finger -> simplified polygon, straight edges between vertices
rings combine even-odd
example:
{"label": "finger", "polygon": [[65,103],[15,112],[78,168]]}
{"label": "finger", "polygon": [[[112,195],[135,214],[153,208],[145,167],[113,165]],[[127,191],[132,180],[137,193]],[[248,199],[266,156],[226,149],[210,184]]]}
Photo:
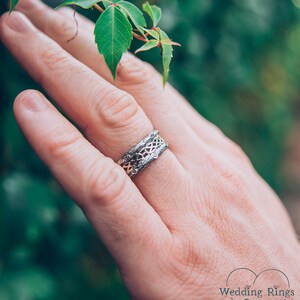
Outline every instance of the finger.
{"label": "finger", "polygon": [[[110,80],[110,73],[103,59],[98,65],[92,62],[94,57],[99,56],[95,45],[93,32],[95,23],[81,14],[76,13],[75,17],[78,23],[80,33],[76,39],[71,43],[66,43],[67,39],[67,35],[74,31],[74,10],[69,7],[63,7],[56,11],[50,8],[38,0],[21,0],[22,5],[30,4],[25,11],[21,5],[21,10],[31,18],[34,24],[54,39],[68,51],[80,60],[87,64],[93,70]],[[172,86],[168,84],[163,92],[162,101],[170,103],[172,113],[174,109],[177,113],[175,118],[182,117],[192,129],[196,135],[208,144],[212,145],[218,149],[222,148],[222,152],[226,151],[231,152],[232,141],[227,138],[219,128],[201,116],[183,96]],[[127,91],[137,99],[143,99],[150,94],[143,95],[141,91],[136,88],[128,87],[125,83],[114,82],[112,83]],[[127,53],[128,59],[134,62],[127,67],[140,63],[146,64],[130,53]],[[45,18],[38,17],[42,14],[33,14],[34,9],[40,9],[47,14]],[[161,82],[160,75],[152,68],[155,75],[149,77],[153,78],[158,77]],[[145,80],[144,85],[152,87],[151,80]],[[90,49],[79,53],[78,49],[83,49],[90,44]],[[141,100],[140,103],[143,108],[145,101]],[[159,106],[153,106],[153,111],[160,107]],[[69,19],[67,19],[59,15],[62,13]],[[124,72],[124,78],[129,72]],[[171,110],[166,108],[163,112]],[[90,60],[88,56],[91,56]]]}
{"label": "finger", "polygon": [[[151,100],[145,101],[142,99],[151,99],[151,94],[149,93],[145,94],[142,89],[126,85],[126,82],[113,81],[112,83],[130,93],[137,99],[141,106],[147,112],[154,115],[153,123],[155,123],[157,112],[159,116],[161,111],[163,115],[162,119],[166,121],[166,114],[168,119],[172,123],[181,118],[188,124],[192,131],[185,128],[186,134],[188,130],[193,146],[199,137],[204,143],[213,147],[216,152],[234,159],[239,151],[238,147],[228,138],[224,134],[219,128],[201,116],[183,96],[173,87],[169,83],[163,91],[160,101],[156,103],[152,99],[152,104],[148,109],[148,104]],[[21,4],[26,3],[31,3],[30,9],[24,10],[36,25],[54,39],[69,52],[87,65],[96,72],[110,80],[110,74],[103,60],[96,64],[94,62],[99,55],[94,42],[93,30],[95,25],[92,21],[80,14],[76,12],[76,19],[78,23],[79,33],[72,43],[67,43],[67,35],[74,31],[74,10],[69,7],[63,7],[56,11],[43,4],[39,6],[40,0],[21,0]],[[158,77],[159,82],[161,82],[160,75],[152,68],[151,72],[157,73],[153,76],[149,76],[151,80],[144,80],[143,86],[151,85],[146,90],[150,89],[156,84],[151,82],[153,78]],[[140,63],[144,65],[146,64],[127,52],[128,59],[134,61],[127,66],[130,68],[135,65]],[[42,14],[33,14],[34,8],[40,7],[41,11],[46,12],[46,18],[38,17]],[[178,138],[178,127],[175,127],[172,133],[168,127],[168,132],[174,137]],[[170,106],[162,110],[162,102],[166,103]],[[188,145],[186,143],[182,150],[184,154]],[[60,16],[62,12],[68,19]],[[126,77],[129,72],[124,72],[123,76]],[[194,165],[194,160],[191,160],[191,164]],[[85,49],[82,53],[79,49]],[[173,121],[170,115],[173,115]]]}
{"label": "finger", "polygon": [[[36,30],[24,15],[14,12],[10,16],[6,15],[2,16],[0,22],[0,32],[3,42],[32,76],[38,81],[63,109],[84,131],[91,142],[106,155],[116,160],[140,141],[153,130],[152,124],[132,96],[110,84],[87,67],[72,57],[46,36]],[[151,163],[135,181],[143,194],[152,205],[164,205],[164,194],[173,189],[174,183],[169,178],[181,178],[185,172],[182,166],[170,150],[166,150],[157,161]]]}
{"label": "finger", "polygon": [[[128,53],[122,59],[117,72],[118,75],[115,83],[104,61],[103,57],[99,55],[94,39],[93,32],[94,24],[76,13],[79,24],[79,32],[75,39],[70,42],[66,42],[74,35],[76,28],[71,11],[65,8],[62,12],[53,10],[38,0],[21,0],[18,9],[28,16],[37,27],[59,43],[63,48],[99,74],[108,81],[114,84],[121,89],[125,90],[133,96],[149,117],[156,128],[159,128],[163,136],[168,140],[170,144],[176,146],[178,156],[186,157],[185,152],[187,147],[192,146],[195,137],[192,133],[188,125],[187,120],[191,122],[195,121],[199,122],[200,118],[196,120],[190,112],[191,108],[168,86],[164,89],[162,85],[162,79],[152,66],[143,62],[132,55]],[[179,137],[185,137],[186,142],[182,143]],[[203,136],[207,132],[203,129]]]}
{"label": "finger", "polygon": [[[126,267],[129,262],[140,261],[146,262],[150,252],[156,253],[163,247],[162,243],[169,240],[169,232],[157,214],[145,200],[123,170],[109,158],[104,156],[83,137],[75,127],[71,124],[39,93],[35,91],[25,91],[18,96],[14,104],[14,112],[17,120],[23,132],[34,149],[43,160],[61,184],[83,209],[88,218],[121,266]],[[160,237],[152,240],[153,232]],[[136,268],[140,267],[134,264]]]}

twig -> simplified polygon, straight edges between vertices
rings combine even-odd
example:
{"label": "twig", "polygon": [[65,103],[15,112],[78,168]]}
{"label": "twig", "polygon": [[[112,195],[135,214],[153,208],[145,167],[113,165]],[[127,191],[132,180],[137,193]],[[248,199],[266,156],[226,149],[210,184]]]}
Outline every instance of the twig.
{"label": "twig", "polygon": [[145,38],[142,36],[138,34],[133,31],[132,30],[132,35],[137,39],[139,40],[147,43],[149,40],[146,38]]}
{"label": "twig", "polygon": [[100,12],[102,13],[105,11],[97,4],[95,4],[94,7],[95,8]]}

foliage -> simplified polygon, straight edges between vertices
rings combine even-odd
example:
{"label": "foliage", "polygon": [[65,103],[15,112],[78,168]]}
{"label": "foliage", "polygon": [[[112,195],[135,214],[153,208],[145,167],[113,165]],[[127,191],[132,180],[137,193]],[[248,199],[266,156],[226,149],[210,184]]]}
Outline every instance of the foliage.
{"label": "foliage", "polygon": [[10,12],[13,10],[19,1],[20,0],[12,0],[10,4]]}
{"label": "foliage", "polygon": [[[300,92],[299,80],[300,76],[300,13],[291,1],[261,0],[197,0],[191,1],[170,0],[156,2],[163,8],[164,16],[159,23],[175,39],[186,46],[174,52],[173,67],[175,71],[170,73],[170,80],[202,115],[217,125],[247,152],[259,173],[282,195],[284,183],[281,171],[284,149],[290,127],[298,113],[297,104]],[[64,193],[30,148],[16,125],[12,112],[12,100],[21,90],[38,87],[11,57],[4,47],[0,46],[0,127],[0,300],[64,300],[129,299],[118,275],[116,266],[80,211]],[[161,51],[156,48],[149,52],[139,52],[141,57],[160,69],[160,57],[152,54]],[[96,21],[100,16],[96,10],[82,11]],[[132,48],[137,49],[144,44],[134,39]],[[0,4],[2,13],[6,8],[3,0]],[[52,5],[58,5],[58,1],[51,0]],[[141,8],[142,2],[133,2]]]}
{"label": "foliage", "polygon": [[[161,48],[161,52],[163,68],[163,84],[165,85],[168,79],[170,68],[169,68],[172,58],[173,46],[180,46],[179,44],[171,41],[167,34],[157,27],[161,17],[161,9],[155,5],[151,5],[147,2],[143,4],[143,9],[150,17],[152,21],[152,26],[151,31],[156,32],[156,36],[152,35],[150,41],[147,37],[146,21],[142,13],[139,8],[130,2],[123,0],[67,0],[57,7],[69,5],[76,5],[82,8],[87,9],[94,7],[102,13],[96,23],[94,32],[95,36],[95,41],[98,47],[99,53],[103,55],[106,63],[110,70],[114,79],[116,79],[117,67],[123,55],[129,48],[134,37],[145,43],[138,52],[151,50],[155,47]],[[14,9],[19,0],[13,0],[11,3],[10,12]],[[134,32],[130,20],[136,29],[140,34]],[[101,3],[103,7],[99,6]]]}
{"label": "foliage", "polygon": [[128,20],[122,12],[122,11],[115,6],[109,5],[101,15],[96,23],[95,30],[95,37],[97,42],[98,48],[100,53],[104,56],[106,63],[110,69],[114,78],[116,78],[116,74],[117,66],[122,56],[127,50],[131,44],[132,36],[132,27]]}

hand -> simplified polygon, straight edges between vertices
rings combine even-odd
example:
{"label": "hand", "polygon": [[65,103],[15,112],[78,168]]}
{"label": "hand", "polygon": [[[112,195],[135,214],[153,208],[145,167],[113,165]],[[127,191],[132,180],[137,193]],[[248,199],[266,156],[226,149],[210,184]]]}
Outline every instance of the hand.
{"label": "hand", "polygon": [[[277,268],[287,272],[292,284],[299,283],[300,247],[288,216],[279,199],[255,171],[245,154],[217,128],[198,115],[184,99],[169,85],[163,90],[160,76],[152,67],[129,54],[125,55],[118,70],[118,80],[114,82],[93,41],[93,24],[79,15],[79,34],[73,41],[67,42],[76,32],[71,9],[52,10],[36,0],[21,0],[19,8],[27,17],[18,12],[2,15],[0,22],[0,32],[1,40],[24,67],[45,89],[61,108],[82,131],[84,135],[55,109],[52,104],[36,91],[25,91],[18,96],[14,105],[16,119],[30,143],[64,188],[82,209],[118,263],[123,280],[134,298],[141,299],[222,299],[218,289],[224,285],[227,275],[236,268],[247,267],[258,273],[264,269]],[[118,165],[113,163],[154,129],[158,129],[171,147],[132,181]]]}

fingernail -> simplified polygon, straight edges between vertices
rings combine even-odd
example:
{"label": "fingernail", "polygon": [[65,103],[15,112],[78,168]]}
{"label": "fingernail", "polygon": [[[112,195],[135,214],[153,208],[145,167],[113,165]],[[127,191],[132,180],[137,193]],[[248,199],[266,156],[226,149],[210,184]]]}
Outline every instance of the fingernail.
{"label": "fingernail", "polygon": [[27,92],[21,102],[27,110],[34,111],[32,112],[37,112],[45,110],[48,108],[48,104],[45,101],[43,97],[36,92]]}
{"label": "fingernail", "polygon": [[24,15],[18,12],[12,12],[11,14],[6,17],[6,22],[5,22],[8,27],[13,30],[20,33],[25,33],[33,31],[34,29],[33,25],[30,22]]}

